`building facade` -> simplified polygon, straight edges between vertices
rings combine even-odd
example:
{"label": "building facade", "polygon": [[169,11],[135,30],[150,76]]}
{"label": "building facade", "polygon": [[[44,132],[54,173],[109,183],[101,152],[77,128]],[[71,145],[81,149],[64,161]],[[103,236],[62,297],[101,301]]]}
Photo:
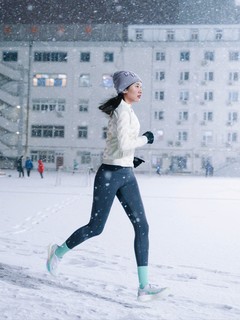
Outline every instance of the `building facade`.
{"label": "building facade", "polygon": [[0,36],[0,143],[1,167],[10,166],[13,159],[22,154],[30,156],[35,163],[41,158],[45,163],[46,169],[56,169],[61,166],[68,170],[72,170],[74,159],[83,168],[97,168],[100,164],[106,136],[107,119],[97,108],[102,102],[115,94],[111,77],[116,70],[132,70],[139,74],[143,81],[143,98],[134,108],[140,120],[142,133],[149,129],[156,135],[154,144],[136,150],[136,155],[145,159],[145,163],[136,170],[150,172],[156,170],[157,166],[161,167],[162,172],[186,172],[199,175],[204,171],[206,164],[211,163],[216,170],[240,159],[240,93],[239,89],[240,73],[240,29],[238,25],[130,25],[126,27],[120,25],[106,26],[46,26],[1,27],[4,31]]}

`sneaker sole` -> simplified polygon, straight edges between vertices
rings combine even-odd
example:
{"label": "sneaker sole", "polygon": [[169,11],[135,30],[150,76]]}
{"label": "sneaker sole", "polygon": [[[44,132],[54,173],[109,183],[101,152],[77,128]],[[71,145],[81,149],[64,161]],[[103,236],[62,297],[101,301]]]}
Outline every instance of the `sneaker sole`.
{"label": "sneaker sole", "polygon": [[163,287],[165,288],[161,288],[160,292],[159,292],[156,294],[149,294],[138,296],[138,301],[142,302],[146,302],[150,301],[157,300],[164,298],[167,296],[168,296],[168,290],[169,288],[167,287]]}
{"label": "sneaker sole", "polygon": [[47,270],[52,276],[56,276],[56,274],[52,272],[50,268],[49,267],[50,257],[51,257],[54,250],[53,247],[54,249],[54,244],[49,244],[48,249],[48,255],[46,265]]}

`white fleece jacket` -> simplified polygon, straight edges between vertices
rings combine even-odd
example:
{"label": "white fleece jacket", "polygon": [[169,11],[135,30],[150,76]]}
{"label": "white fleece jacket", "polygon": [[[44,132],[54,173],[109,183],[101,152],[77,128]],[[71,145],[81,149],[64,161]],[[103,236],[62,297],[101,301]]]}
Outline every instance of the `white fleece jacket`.
{"label": "white fleece jacket", "polygon": [[109,120],[107,134],[106,145],[103,156],[103,163],[111,165],[118,165],[124,167],[133,167],[133,161],[135,149],[144,145],[147,144],[148,141],[146,136],[139,136],[140,126],[138,119],[133,110],[132,107],[123,100],[122,100],[119,106],[118,106]]}

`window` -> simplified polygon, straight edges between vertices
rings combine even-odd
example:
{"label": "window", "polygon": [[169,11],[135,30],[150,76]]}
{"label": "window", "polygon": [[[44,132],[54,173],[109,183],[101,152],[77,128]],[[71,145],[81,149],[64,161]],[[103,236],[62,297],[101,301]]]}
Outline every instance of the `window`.
{"label": "window", "polygon": [[180,111],[178,115],[178,120],[181,121],[187,121],[189,116],[189,115],[188,111]]}
{"label": "window", "polygon": [[67,62],[67,52],[34,52],[34,61],[37,62]]}
{"label": "window", "polygon": [[159,100],[163,101],[165,97],[165,95],[164,91],[156,91],[155,94],[155,100]]}
{"label": "window", "polygon": [[207,111],[203,112],[203,121],[213,121],[213,112],[210,112]]}
{"label": "window", "polygon": [[180,81],[188,81],[189,79],[189,72],[187,71],[183,71],[185,72],[181,72],[180,75]]}
{"label": "window", "polygon": [[185,143],[188,139],[188,133],[185,131],[179,131],[178,134],[178,141],[182,142],[185,141]]}
{"label": "window", "polygon": [[103,87],[108,88],[112,88],[113,86],[113,81],[112,76],[108,74],[104,74],[102,77],[102,83]]}
{"label": "window", "polygon": [[238,113],[236,112],[229,112],[228,115],[228,120],[230,123],[237,122],[238,118]]}
{"label": "window", "polygon": [[197,29],[193,29],[192,31],[191,29],[191,40],[193,41],[197,41],[199,38],[199,31]]}
{"label": "window", "polygon": [[53,126],[42,126],[42,136],[45,137],[53,137]]}
{"label": "window", "polygon": [[239,61],[240,59],[240,51],[232,51],[230,52],[229,53],[229,60],[232,61]]}
{"label": "window", "polygon": [[205,145],[211,144],[213,141],[213,135],[212,131],[204,131],[203,134],[202,139],[202,143]]}
{"label": "window", "polygon": [[214,79],[214,73],[212,72],[205,72],[204,75],[204,80],[207,81],[213,81]]}
{"label": "window", "polygon": [[80,157],[81,160],[80,161],[81,164],[90,164],[91,162],[91,153],[87,151],[79,151],[78,153],[77,151],[77,156]]}
{"label": "window", "polygon": [[43,150],[31,150],[30,152],[30,156],[32,161],[36,162],[40,159],[45,163],[55,163],[55,152],[53,151],[47,150],[41,151]]}
{"label": "window", "polygon": [[80,55],[80,62],[90,62],[90,52],[81,52]]}
{"label": "window", "polygon": [[238,92],[236,91],[230,91],[229,94],[229,102],[238,102]]}
{"label": "window", "polygon": [[165,61],[166,60],[166,56],[165,52],[156,52],[156,61]]}
{"label": "window", "polygon": [[55,137],[64,138],[64,126],[45,125],[32,125],[31,130],[31,136],[34,137],[53,138]]}
{"label": "window", "polygon": [[89,87],[90,85],[90,74],[81,74],[79,78],[79,86],[82,87]]}
{"label": "window", "polygon": [[204,60],[210,61],[214,61],[215,56],[213,51],[206,51],[204,54]]}
{"label": "window", "polygon": [[189,100],[189,92],[187,91],[181,91],[180,94],[180,101],[185,101],[185,102]]}
{"label": "window", "polygon": [[41,137],[42,135],[42,126],[32,125],[31,134],[32,137]]}
{"label": "window", "polygon": [[190,61],[190,52],[188,51],[184,51],[180,52],[180,61]]}
{"label": "window", "polygon": [[230,82],[234,81],[235,82],[239,81],[239,72],[230,72],[229,75],[229,80]]}
{"label": "window", "polygon": [[102,139],[106,139],[107,137],[107,127],[103,127],[102,130]]}
{"label": "window", "polygon": [[161,81],[165,80],[165,72],[163,71],[156,71],[155,76],[155,80],[157,81]]}
{"label": "window", "polygon": [[67,76],[64,74],[34,74],[33,79],[33,86],[38,87],[65,87],[67,83]]}
{"label": "window", "polygon": [[54,137],[57,137],[64,138],[64,126],[54,126]]}
{"label": "window", "polygon": [[217,40],[221,40],[223,37],[223,30],[221,29],[217,29],[215,33],[215,39]]}
{"label": "window", "polygon": [[32,110],[35,111],[43,112],[60,111],[60,112],[65,111],[65,107],[66,103],[65,99],[33,99],[32,102]]}
{"label": "window", "polygon": [[89,101],[88,100],[80,99],[79,102],[79,112],[88,112]]}
{"label": "window", "polygon": [[232,143],[232,142],[234,143],[238,141],[238,133],[236,132],[229,132],[227,135],[227,141],[228,143]]}
{"label": "window", "polygon": [[79,126],[78,129],[78,138],[83,139],[87,139],[88,137],[88,127],[86,126]]}
{"label": "window", "polygon": [[143,40],[143,29],[136,29],[135,33],[136,39],[137,40]]}
{"label": "window", "polygon": [[157,120],[164,120],[164,111],[155,111],[154,114],[154,119]]}
{"label": "window", "polygon": [[104,62],[113,62],[114,60],[114,53],[112,52],[104,52]]}
{"label": "window", "polygon": [[18,52],[12,51],[3,51],[2,61],[3,60],[5,62],[17,62],[18,60]]}
{"label": "window", "polygon": [[204,100],[207,101],[213,101],[213,92],[211,91],[207,91],[205,92],[204,93]]}
{"label": "window", "polygon": [[174,30],[167,30],[166,40],[169,41],[174,41],[175,37],[175,33]]}

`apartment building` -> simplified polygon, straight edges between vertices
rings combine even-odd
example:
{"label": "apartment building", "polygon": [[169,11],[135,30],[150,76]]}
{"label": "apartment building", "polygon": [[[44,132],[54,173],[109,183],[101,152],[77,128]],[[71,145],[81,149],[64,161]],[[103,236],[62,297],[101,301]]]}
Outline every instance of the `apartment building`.
{"label": "apartment building", "polygon": [[140,120],[142,133],[151,129],[155,135],[155,141],[153,145],[136,150],[136,155],[145,159],[145,163],[137,170],[148,172],[154,171],[159,164],[164,172],[186,172],[200,175],[208,161],[217,169],[239,160],[240,135],[239,128],[239,119],[240,93],[238,88],[240,79],[239,69],[240,59],[240,29],[238,25],[130,25],[126,27],[119,25],[88,26],[70,25],[65,27],[43,25],[35,27],[31,26],[12,27],[0,36],[0,138],[1,166],[6,166],[19,155],[30,156],[35,163],[40,158],[44,160],[46,169],[56,169],[61,166],[70,171],[75,159],[82,168],[97,168],[100,163],[106,136],[107,119],[98,109],[99,104],[115,94],[111,78],[111,74],[118,70],[132,70],[138,73],[143,80],[143,99],[134,108]]}

